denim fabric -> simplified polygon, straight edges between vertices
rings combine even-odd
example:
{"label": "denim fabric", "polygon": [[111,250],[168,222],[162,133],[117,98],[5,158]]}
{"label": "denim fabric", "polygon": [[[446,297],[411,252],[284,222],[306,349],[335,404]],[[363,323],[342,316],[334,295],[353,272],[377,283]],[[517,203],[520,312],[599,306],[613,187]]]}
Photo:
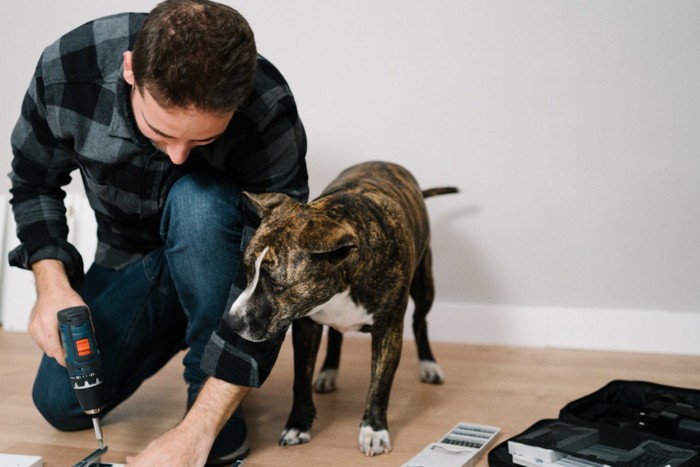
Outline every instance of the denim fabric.
{"label": "denim fabric", "polygon": [[[119,270],[111,270],[93,263],[79,292],[91,310],[98,345],[103,364],[103,416],[131,395],[143,381],[155,373],[183,348],[188,348],[184,360],[184,378],[188,385],[188,405],[193,401],[207,375],[199,368],[202,354],[211,334],[219,325],[241,255],[241,217],[239,211],[239,191],[229,178],[202,172],[188,174],[174,184],[168,196],[161,222],[162,247],[151,252],[141,260]],[[36,406],[49,423],[61,430],[73,430],[91,427],[91,421],[80,408],[65,369],[44,355],[34,384],[33,396]]]}

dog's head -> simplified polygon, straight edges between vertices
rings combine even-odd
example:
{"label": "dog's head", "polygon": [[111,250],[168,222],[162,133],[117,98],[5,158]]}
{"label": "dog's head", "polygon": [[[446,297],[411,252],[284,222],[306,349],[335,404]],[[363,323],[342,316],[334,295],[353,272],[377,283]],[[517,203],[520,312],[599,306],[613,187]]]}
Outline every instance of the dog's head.
{"label": "dog's head", "polygon": [[261,223],[246,250],[243,260],[247,275],[247,286],[228,311],[226,323],[242,337],[251,341],[267,340],[297,319],[304,317],[317,306],[322,304],[346,288],[344,266],[352,252],[357,248],[357,237],[351,228],[332,219],[312,206],[299,203],[285,195],[276,193],[262,194],[244,193],[250,207],[261,219]]}

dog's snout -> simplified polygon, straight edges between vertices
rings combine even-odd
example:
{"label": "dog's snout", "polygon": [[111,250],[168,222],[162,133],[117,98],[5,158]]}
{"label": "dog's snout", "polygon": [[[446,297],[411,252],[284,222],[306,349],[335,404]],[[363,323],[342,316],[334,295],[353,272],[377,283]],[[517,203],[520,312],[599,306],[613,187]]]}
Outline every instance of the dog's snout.
{"label": "dog's snout", "polygon": [[245,322],[239,315],[235,314],[230,314],[226,320],[227,325],[235,332],[240,332],[244,327]]}

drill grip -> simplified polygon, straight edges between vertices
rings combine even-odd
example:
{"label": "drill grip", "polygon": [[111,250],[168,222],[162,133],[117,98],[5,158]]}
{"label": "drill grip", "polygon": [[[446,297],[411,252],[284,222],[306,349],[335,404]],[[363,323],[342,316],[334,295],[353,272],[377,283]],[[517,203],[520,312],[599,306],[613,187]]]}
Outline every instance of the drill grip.
{"label": "drill grip", "polygon": [[82,409],[89,414],[99,413],[101,406],[102,363],[95,337],[89,309],[85,306],[78,306],[60,310],[57,315],[59,324],[59,331],[65,354],[66,366],[72,387],[75,391]]}

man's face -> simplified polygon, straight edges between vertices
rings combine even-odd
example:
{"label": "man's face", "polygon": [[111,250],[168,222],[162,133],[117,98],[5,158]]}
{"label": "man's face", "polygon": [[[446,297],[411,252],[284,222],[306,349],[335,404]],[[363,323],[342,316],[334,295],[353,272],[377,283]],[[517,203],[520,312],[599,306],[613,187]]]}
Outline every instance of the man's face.
{"label": "man's face", "polygon": [[135,119],[139,131],[150,140],[157,149],[166,154],[174,164],[179,165],[186,161],[192,149],[198,146],[209,144],[223,134],[233,116],[233,112],[222,115],[189,108],[164,108],[157,103],[147,90],[138,88],[134,83],[131,68],[130,52],[126,52],[124,56],[124,78],[132,87],[131,101]]}

